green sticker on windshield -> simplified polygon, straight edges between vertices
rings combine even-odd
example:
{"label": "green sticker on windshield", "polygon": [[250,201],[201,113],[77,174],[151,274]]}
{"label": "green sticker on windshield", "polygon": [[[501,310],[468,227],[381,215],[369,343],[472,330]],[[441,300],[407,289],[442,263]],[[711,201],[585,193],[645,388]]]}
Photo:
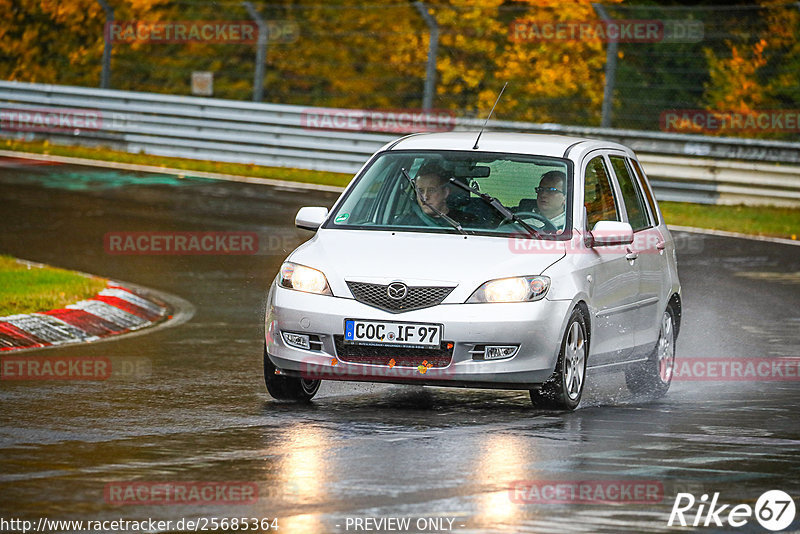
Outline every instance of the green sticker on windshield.
{"label": "green sticker on windshield", "polygon": [[337,223],[341,223],[345,221],[349,218],[349,213],[343,213],[336,217],[334,222]]}

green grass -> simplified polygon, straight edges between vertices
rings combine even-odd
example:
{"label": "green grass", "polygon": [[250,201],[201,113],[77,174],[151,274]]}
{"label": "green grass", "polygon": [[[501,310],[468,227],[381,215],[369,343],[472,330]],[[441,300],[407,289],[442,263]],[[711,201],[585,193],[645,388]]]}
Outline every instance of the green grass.
{"label": "green grass", "polygon": [[739,206],[707,205],[672,202],[658,202],[665,220],[669,224],[736,232],[748,234],[796,239],[800,233],[800,209],[759,206]]}
{"label": "green grass", "polygon": [[[118,162],[158,166],[193,171],[213,172],[339,186],[345,186],[353,176],[348,174],[296,169],[266,167],[248,164],[225,163],[135,154],[107,149],[53,145],[46,141],[30,142],[6,140],[4,148],[10,150],[67,156]],[[796,239],[800,231],[800,209],[788,208],[708,205],[669,202],[659,202],[667,224],[730,231],[758,235]]]}
{"label": "green grass", "polygon": [[67,305],[94,296],[106,286],[106,279],[88,277],[58,268],[29,266],[9,256],[0,255],[0,317],[21,313],[30,313],[62,308]]}

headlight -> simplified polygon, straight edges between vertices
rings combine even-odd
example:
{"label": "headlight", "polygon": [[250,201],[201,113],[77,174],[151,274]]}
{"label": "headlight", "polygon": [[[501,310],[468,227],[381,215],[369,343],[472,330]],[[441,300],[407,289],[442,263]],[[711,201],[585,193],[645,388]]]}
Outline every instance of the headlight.
{"label": "headlight", "polygon": [[289,262],[283,262],[278,279],[278,283],[281,287],[306,292],[325,295],[332,295],[326,277],[321,271],[301,265]]}
{"label": "headlight", "polygon": [[519,302],[540,300],[544,297],[550,287],[550,278],[546,276],[524,276],[492,280],[485,283],[477,289],[467,301],[469,303]]}

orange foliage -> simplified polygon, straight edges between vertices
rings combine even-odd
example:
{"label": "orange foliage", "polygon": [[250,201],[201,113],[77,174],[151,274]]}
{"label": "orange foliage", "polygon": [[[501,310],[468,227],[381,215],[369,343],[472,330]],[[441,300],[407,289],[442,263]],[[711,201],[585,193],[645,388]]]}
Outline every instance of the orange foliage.
{"label": "orange foliage", "polygon": [[710,50],[706,50],[710,71],[710,81],[706,87],[706,97],[709,104],[709,109],[744,112],[759,109],[766,103],[768,87],[760,84],[756,78],[758,70],[767,63],[763,53],[768,43],[763,38],[753,46],[728,44],[731,49],[731,57],[724,59],[717,58]]}
{"label": "orange foliage", "polygon": [[797,72],[790,72],[773,76],[766,82],[760,72],[769,63],[771,54],[779,50],[788,55],[797,57],[800,52],[797,36],[797,31],[800,26],[800,11],[796,7],[781,0],[760,0],[759,4],[765,8],[766,27],[755,42],[747,42],[748,35],[741,36],[744,43],[725,42],[730,50],[730,57],[721,58],[709,49],[705,50],[709,66],[710,79],[705,88],[706,109],[713,110],[739,112],[743,113],[775,107],[782,107],[777,96],[780,91],[797,87]]}

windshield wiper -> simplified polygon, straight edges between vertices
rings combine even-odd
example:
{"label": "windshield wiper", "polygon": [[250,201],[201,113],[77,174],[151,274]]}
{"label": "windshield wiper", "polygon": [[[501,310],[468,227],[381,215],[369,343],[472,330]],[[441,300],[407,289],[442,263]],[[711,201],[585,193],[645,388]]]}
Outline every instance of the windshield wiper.
{"label": "windshield wiper", "polygon": [[541,239],[542,235],[535,229],[502,204],[499,200],[470,186],[458,181],[454,178],[450,178],[450,183],[459,187],[469,192],[476,194],[505,218],[504,220],[510,220],[519,224],[534,238]]}
{"label": "windshield wiper", "polygon": [[448,216],[427,202],[421,194],[415,183],[411,178],[405,168],[401,168],[402,173],[412,186],[417,196],[422,202],[426,206],[435,212],[438,216],[446,221],[460,233],[467,236],[467,233],[458,222]]}

